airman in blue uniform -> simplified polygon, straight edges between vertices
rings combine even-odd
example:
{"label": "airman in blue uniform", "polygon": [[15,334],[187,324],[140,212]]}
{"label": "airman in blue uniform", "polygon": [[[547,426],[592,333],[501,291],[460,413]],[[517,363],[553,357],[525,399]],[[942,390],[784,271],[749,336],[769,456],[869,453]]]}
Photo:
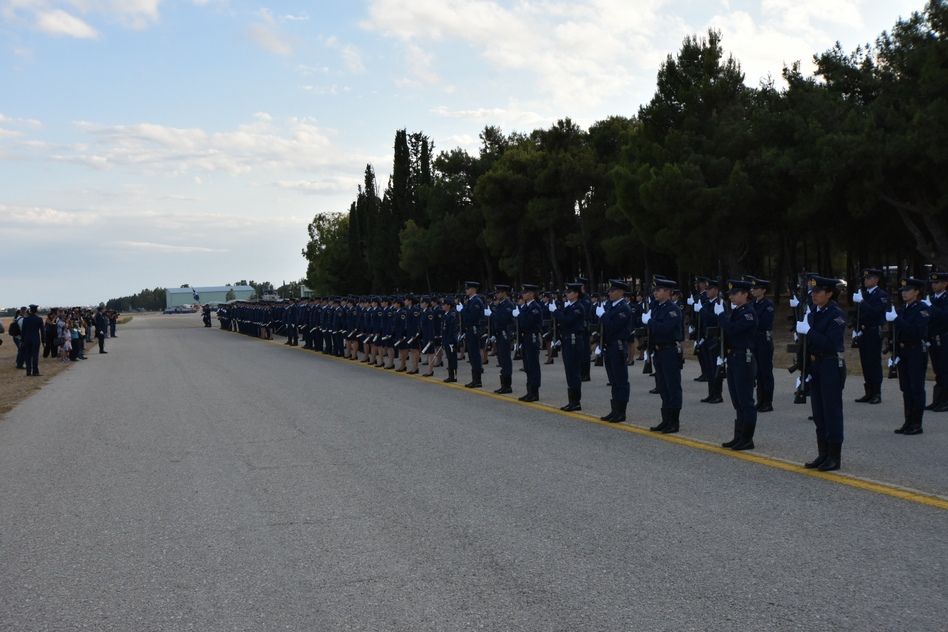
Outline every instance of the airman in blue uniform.
{"label": "airman in blue uniform", "polygon": [[758,323],[754,341],[755,345],[755,356],[757,363],[757,412],[773,412],[774,378],[773,367],[774,343],[772,334],[775,312],[774,304],[768,299],[766,295],[770,287],[770,281],[757,278],[751,278],[751,294],[753,298],[753,307],[757,314]]}
{"label": "airman in blue uniform", "polygon": [[852,300],[857,306],[857,318],[856,329],[853,333],[853,339],[857,341],[864,382],[865,394],[854,402],[876,404],[881,403],[881,388],[883,380],[882,363],[882,328],[885,323],[885,314],[890,308],[889,296],[879,285],[883,270],[875,268],[867,268],[863,270],[864,289],[853,293]]}
{"label": "airman in blue uniform", "polygon": [[[847,323],[845,315],[835,300],[838,280],[815,275],[809,279],[810,300],[813,304],[809,311],[796,326],[796,333],[807,336],[807,368],[809,373],[811,406],[817,436],[818,456],[812,461],[805,463],[806,468],[827,471],[838,470],[841,466],[841,449],[844,438],[842,393],[845,385],[846,373],[843,340]],[[801,376],[805,381],[808,376]]]}
{"label": "airman in blue uniform", "polygon": [[457,313],[455,307],[455,298],[448,296],[443,299],[442,305],[443,315],[441,321],[441,344],[444,351],[447,364],[448,377],[442,381],[448,383],[452,383],[457,382],[458,355],[457,350],[459,332],[457,324]]}
{"label": "airman in blue uniform", "polygon": [[577,283],[581,284],[580,291],[580,300],[585,316],[584,329],[580,353],[581,381],[586,382],[590,381],[591,351],[591,347],[590,336],[596,322],[596,317],[592,299],[589,293],[590,284],[587,278],[581,276],[576,279]]}
{"label": "airman in blue uniform", "polygon": [[757,365],[755,353],[755,341],[758,324],[758,315],[751,303],[750,291],[752,286],[751,282],[739,280],[728,280],[728,294],[732,307],[729,315],[722,304],[716,304],[715,309],[717,321],[724,334],[724,342],[726,349],[726,367],[729,395],[736,414],[733,438],[721,445],[736,450],[749,450],[755,447],[753,441],[757,420],[757,411],[754,399],[754,385],[757,374]]}
{"label": "airman in blue uniform", "polygon": [[701,343],[701,351],[704,355],[705,378],[708,384],[708,396],[699,401],[714,404],[723,402],[723,372],[718,369],[721,359],[721,342],[720,330],[715,313],[715,306],[721,304],[719,282],[715,279],[708,279],[705,291],[705,297],[700,311],[701,331],[700,339]]}
{"label": "airman in blue uniform", "polygon": [[581,295],[583,283],[568,283],[565,294],[566,300],[561,308],[552,300],[548,308],[555,319],[559,338],[561,342],[563,363],[567,383],[568,403],[560,409],[569,412],[581,410],[582,384],[583,339],[586,335],[586,318]]}
{"label": "airman in blue uniform", "polygon": [[671,293],[676,281],[655,277],[653,290],[654,306],[642,318],[644,324],[648,325],[657,387],[662,400],[661,416],[663,420],[657,425],[649,428],[653,431],[668,434],[679,432],[680,427],[680,415],[682,403],[680,344],[683,340],[683,313],[679,306],[671,300]]}
{"label": "airman in blue uniform", "polygon": [[541,385],[541,372],[539,354],[542,344],[541,336],[543,322],[541,310],[536,297],[538,286],[531,284],[522,284],[524,305],[516,313],[521,339],[521,354],[525,372],[527,393],[519,398],[520,401],[531,402],[540,400],[538,392]]}
{"label": "airman in blue uniform", "polygon": [[929,325],[929,353],[936,380],[931,404],[924,409],[936,412],[943,412],[948,411],[948,290],[948,272],[931,272],[929,279],[932,287],[932,293],[928,300],[931,313],[931,321]]}
{"label": "airman in blue uniform", "polygon": [[502,394],[512,393],[512,347],[515,342],[514,311],[516,307],[509,297],[511,289],[509,285],[500,284],[494,286],[495,292],[495,306],[491,313],[490,325],[495,344],[497,361],[500,367],[500,387],[493,393]]}
{"label": "airman in blue uniform", "polygon": [[483,373],[481,350],[481,330],[480,323],[484,316],[485,307],[477,292],[480,286],[479,282],[467,281],[464,286],[468,299],[465,305],[459,310],[466,348],[471,366],[472,376],[472,381],[464,385],[468,388],[478,388],[482,387],[481,377]]}
{"label": "airman in blue uniform", "polygon": [[634,323],[633,311],[624,297],[625,292],[629,290],[629,285],[623,281],[610,278],[609,300],[597,308],[602,331],[601,350],[603,362],[611,389],[611,412],[600,420],[616,423],[625,421],[630,392],[627,361],[629,332]]}
{"label": "airman in blue uniform", "polygon": [[925,381],[928,359],[925,348],[931,320],[930,306],[919,298],[925,287],[925,281],[916,278],[906,277],[900,280],[900,290],[903,306],[896,310],[894,306],[884,316],[895,328],[894,337],[895,359],[906,418],[902,426],[894,431],[905,436],[922,434],[922,420],[926,403]]}

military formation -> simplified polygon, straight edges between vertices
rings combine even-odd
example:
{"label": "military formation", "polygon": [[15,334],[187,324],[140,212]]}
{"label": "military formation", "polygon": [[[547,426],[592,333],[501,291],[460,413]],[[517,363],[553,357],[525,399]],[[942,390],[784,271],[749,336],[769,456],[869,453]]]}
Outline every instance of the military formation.
{"label": "military formation", "polygon": [[[218,316],[221,328],[264,339],[286,337],[286,344],[399,372],[434,377],[436,367],[446,367],[445,383],[458,382],[458,364],[467,358],[471,377],[465,388],[482,388],[483,366],[494,357],[500,370],[498,394],[513,394],[514,361],[525,375],[523,402],[539,402],[543,366],[560,356],[567,386],[565,412],[582,411],[582,383],[590,380],[590,365],[603,365],[611,391],[610,412],[600,419],[613,423],[625,422],[630,398],[629,368],[639,359],[656,383],[650,392],[661,395],[661,421],[649,429],[666,435],[680,432],[685,339],[690,340],[701,369],[696,381],[708,383],[704,404],[723,403],[724,381],[735,413],[733,436],[720,445],[737,451],[753,449],[759,414],[774,411],[775,304],[768,298],[772,282],[748,275],[726,281],[698,276],[692,292],[684,296],[675,280],[652,274],[646,292],[633,293],[628,279],[612,279],[597,293],[589,293],[589,280],[581,276],[558,292],[541,291],[538,285],[524,284],[515,293],[510,285],[499,284],[484,294],[478,281],[466,281],[463,293],[418,296],[413,294],[306,298],[276,302],[246,301],[220,305]],[[889,353],[890,377],[897,377],[904,404],[904,419],[895,432],[906,436],[921,435],[924,411],[948,412],[948,273],[932,272],[927,279],[903,277],[899,280],[899,308],[882,287],[885,275],[880,268],[863,269],[861,287],[850,295],[855,308],[848,318],[836,301],[846,284],[838,279],[807,272],[791,297],[793,343],[787,349],[797,357],[790,371],[799,373],[795,397],[798,404],[810,398],[818,455],[804,466],[822,471],[840,470],[843,439],[843,391],[847,376],[844,348],[846,330],[851,329],[852,346],[858,347],[866,393],[854,401],[871,405],[882,402],[883,354]],[[932,401],[926,402],[925,377],[930,361],[936,378]]]}

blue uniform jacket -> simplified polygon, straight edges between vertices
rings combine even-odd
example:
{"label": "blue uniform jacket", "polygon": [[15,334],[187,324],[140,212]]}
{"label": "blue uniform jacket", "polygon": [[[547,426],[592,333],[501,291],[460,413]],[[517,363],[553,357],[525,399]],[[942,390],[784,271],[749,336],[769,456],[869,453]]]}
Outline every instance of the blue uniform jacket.
{"label": "blue uniform jacket", "polygon": [[728,349],[742,350],[755,348],[754,337],[758,326],[757,313],[749,303],[733,310],[730,314],[724,313],[717,316],[717,322],[724,332],[725,336],[725,344]]}

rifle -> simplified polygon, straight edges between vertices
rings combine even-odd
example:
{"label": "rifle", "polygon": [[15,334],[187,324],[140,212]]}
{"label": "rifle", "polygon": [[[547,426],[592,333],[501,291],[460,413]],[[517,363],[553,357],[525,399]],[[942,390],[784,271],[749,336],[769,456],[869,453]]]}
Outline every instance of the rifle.
{"label": "rifle", "polygon": [[800,273],[797,281],[795,294],[799,304],[794,308],[794,312],[790,317],[794,324],[793,329],[796,343],[787,344],[787,352],[796,354],[796,359],[794,363],[788,370],[791,374],[798,370],[802,373],[797,381],[797,385],[794,397],[794,404],[806,404],[808,393],[807,377],[808,353],[807,335],[796,334],[795,323],[805,318],[807,306],[806,281],[807,275],[805,271]]}
{"label": "rifle", "polygon": [[[650,375],[654,374],[652,357],[654,352],[653,336],[651,334],[651,328],[650,324],[646,324],[645,329],[645,357],[643,367],[643,374]],[[650,272],[646,269],[644,279],[651,284],[652,278]],[[651,312],[650,302],[646,296],[645,307],[645,313]]]}

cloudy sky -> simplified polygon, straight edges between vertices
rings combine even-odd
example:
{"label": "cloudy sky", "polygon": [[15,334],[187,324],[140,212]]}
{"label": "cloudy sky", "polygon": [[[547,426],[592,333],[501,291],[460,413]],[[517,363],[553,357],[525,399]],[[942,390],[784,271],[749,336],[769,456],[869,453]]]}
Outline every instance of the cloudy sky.
{"label": "cloudy sky", "polygon": [[23,304],[90,304],[154,287],[217,285],[244,279],[279,283],[303,277],[307,223],[318,213],[346,211],[367,163],[373,163],[382,185],[388,180],[395,130],[424,131],[441,151],[459,146],[476,152],[479,131],[487,125],[526,132],[569,116],[584,127],[613,114],[631,116],[652,97],[658,65],[689,35],[720,28],[725,46],[740,62],[750,86],[797,59],[809,70],[811,57],[840,41],[847,51],[872,40],[900,18],[923,8],[923,0],[323,0],[263,3],[234,0],[0,0],[0,307]]}

